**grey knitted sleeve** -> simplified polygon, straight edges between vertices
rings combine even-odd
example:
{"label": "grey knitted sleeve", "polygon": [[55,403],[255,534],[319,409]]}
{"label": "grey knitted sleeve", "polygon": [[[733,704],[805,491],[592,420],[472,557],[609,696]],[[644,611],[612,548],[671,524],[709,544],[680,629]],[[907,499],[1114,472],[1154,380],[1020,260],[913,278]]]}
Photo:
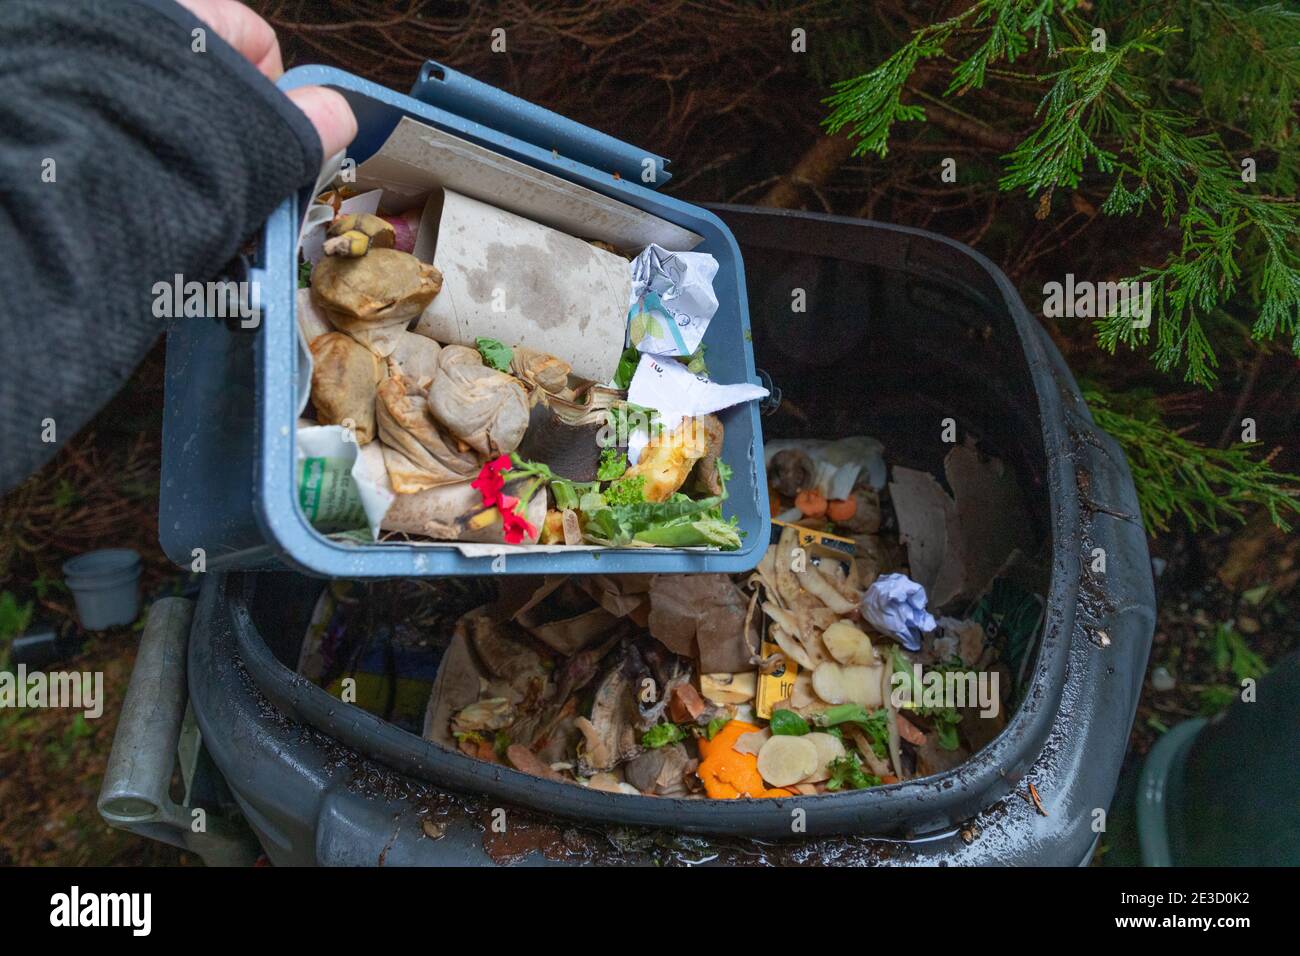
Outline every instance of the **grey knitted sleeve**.
{"label": "grey knitted sleeve", "polygon": [[162,329],[153,311],[153,286],[160,281],[211,279],[283,198],[314,179],[322,160],[319,139],[305,115],[209,28],[195,41],[201,22],[170,0],[6,0],[0,3],[0,375],[0,495],[38,469],[119,390]]}

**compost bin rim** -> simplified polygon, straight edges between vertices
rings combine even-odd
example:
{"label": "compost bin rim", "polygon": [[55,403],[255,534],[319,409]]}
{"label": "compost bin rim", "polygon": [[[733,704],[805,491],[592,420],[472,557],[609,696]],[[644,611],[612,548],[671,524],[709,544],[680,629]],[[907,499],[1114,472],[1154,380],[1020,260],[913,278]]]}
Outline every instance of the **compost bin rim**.
{"label": "compost bin rim", "polygon": [[[673,827],[677,830],[788,837],[793,809],[814,810],[824,829],[879,833],[934,833],[954,825],[1010,794],[1021,774],[1034,762],[1049,737],[1061,702],[1079,588],[1079,556],[1073,544],[1080,531],[1080,512],[1063,397],[1035,325],[1006,276],[985,257],[957,242],[923,230],[828,215],[771,210],[743,210],[775,217],[796,217],[905,234],[911,242],[931,242],[970,257],[992,280],[1022,344],[1038,407],[1043,444],[1053,559],[1042,633],[1024,699],[996,738],[958,767],[943,773],[885,786],[846,793],[759,800],[713,801],[611,794],[531,776],[514,769],[477,760],[422,739],[356,707],[342,708],[338,700],[279,662],[259,635],[250,611],[257,576],[234,574],[225,583],[239,651],[256,686],[281,710],[394,769],[448,788],[491,795],[514,802],[542,806],[550,812],[600,823]],[[902,268],[907,248],[890,257]],[[1087,419],[1086,408],[1070,410]],[[724,212],[744,207],[711,207]],[[884,242],[860,245],[881,248]]]}

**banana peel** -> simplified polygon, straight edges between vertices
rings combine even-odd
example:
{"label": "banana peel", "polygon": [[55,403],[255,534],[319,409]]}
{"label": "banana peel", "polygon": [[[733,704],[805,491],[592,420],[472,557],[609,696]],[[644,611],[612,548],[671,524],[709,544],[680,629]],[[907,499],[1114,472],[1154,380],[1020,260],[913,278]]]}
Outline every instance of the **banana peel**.
{"label": "banana peel", "polygon": [[[364,255],[371,247],[391,249],[395,247],[396,237],[395,229],[389,222],[373,214],[354,214],[350,213],[336,216],[327,229],[326,254],[338,254],[356,256]],[[339,253],[330,253],[330,240],[347,236],[351,248],[360,248],[361,252]]]}

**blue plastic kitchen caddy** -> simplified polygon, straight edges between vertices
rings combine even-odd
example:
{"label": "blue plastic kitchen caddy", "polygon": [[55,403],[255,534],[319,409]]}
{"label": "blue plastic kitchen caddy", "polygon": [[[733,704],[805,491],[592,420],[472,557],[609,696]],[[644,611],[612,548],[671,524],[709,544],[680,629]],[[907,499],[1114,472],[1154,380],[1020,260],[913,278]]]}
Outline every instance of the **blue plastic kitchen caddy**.
{"label": "blue plastic kitchen caddy", "polygon": [[[171,560],[196,570],[293,568],[320,576],[354,578],[492,574],[740,572],[755,567],[767,546],[770,530],[758,406],[753,402],[719,413],[725,427],[724,459],[734,471],[723,513],[736,516],[744,535],[741,548],[734,552],[630,549],[510,554],[506,561],[466,556],[454,548],[428,548],[402,544],[360,545],[328,539],[309,524],[298,503],[294,475],[300,364],[295,311],[297,280],[296,240],[310,191],[284,201],[268,220],[244,276],[257,291],[261,319],[256,328],[242,329],[238,321],[195,318],[173,319],[167,338],[163,473],[160,494],[160,540]],[[713,284],[720,304],[704,339],[711,376],[717,381],[758,383],[750,341],[744,270],[736,241],[721,220],[704,209],[661,195],[641,183],[646,159],[654,161],[656,187],[670,179],[665,160],[430,61],[425,64],[410,95],[400,94],[339,70],[312,65],[291,70],[279,82],[282,89],[315,84],[333,87],[350,100],[360,131],[348,154],[360,164],[381,146],[402,117],[408,116],[671,221],[704,237],[697,250],[714,254],[720,265]]]}

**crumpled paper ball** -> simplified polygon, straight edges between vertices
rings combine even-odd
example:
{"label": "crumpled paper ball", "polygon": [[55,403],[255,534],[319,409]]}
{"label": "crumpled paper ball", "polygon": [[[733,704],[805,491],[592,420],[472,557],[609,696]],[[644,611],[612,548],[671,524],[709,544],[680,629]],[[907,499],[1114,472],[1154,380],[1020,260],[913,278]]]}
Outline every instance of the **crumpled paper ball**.
{"label": "crumpled paper ball", "polygon": [[923,586],[904,575],[895,573],[880,576],[869,587],[861,600],[860,607],[864,619],[877,630],[896,639],[909,651],[918,651],[921,646],[921,635],[934,630],[937,625],[935,619],[927,610],[927,596]]}

